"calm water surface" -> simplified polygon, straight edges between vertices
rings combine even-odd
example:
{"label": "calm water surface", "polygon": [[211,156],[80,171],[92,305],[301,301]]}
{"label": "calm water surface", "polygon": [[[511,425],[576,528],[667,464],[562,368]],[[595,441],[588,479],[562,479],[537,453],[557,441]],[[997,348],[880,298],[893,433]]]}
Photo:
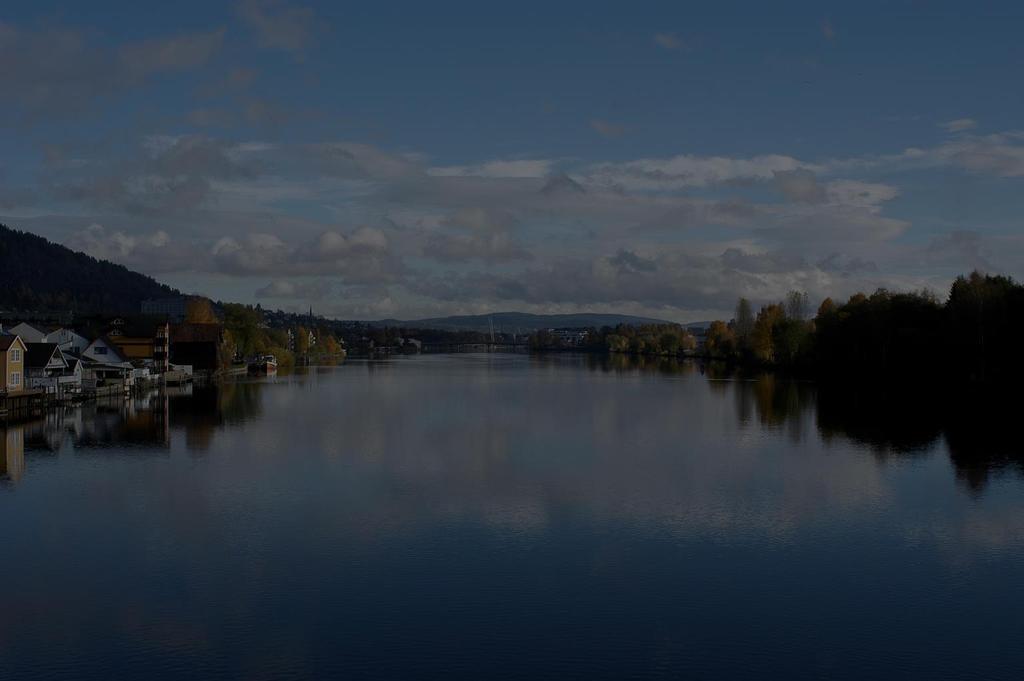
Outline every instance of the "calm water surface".
{"label": "calm water surface", "polygon": [[858,396],[775,379],[735,380],[689,365],[634,366],[574,356],[459,355],[362,362],[292,376],[72,411],[0,431],[0,679],[357,678],[809,678],[1018,679],[1024,676],[1024,487],[1019,443],[1000,434],[1006,423],[951,422],[883,392]]}

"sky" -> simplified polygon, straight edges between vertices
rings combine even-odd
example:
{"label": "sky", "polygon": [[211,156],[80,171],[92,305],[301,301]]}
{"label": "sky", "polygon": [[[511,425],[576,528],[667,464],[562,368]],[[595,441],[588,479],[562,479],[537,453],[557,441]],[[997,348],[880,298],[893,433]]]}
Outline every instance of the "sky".
{"label": "sky", "polygon": [[852,3],[462,2],[323,3],[276,0],[69,3],[5,0],[0,12],[0,222],[153,276],[188,293],[349,319],[412,318],[505,311],[629,313],[683,322],[729,317],[739,296],[764,304],[799,289],[817,300],[881,288],[946,293],[954,276],[976,270],[1024,278],[1024,87],[1024,4],[901,1]]}

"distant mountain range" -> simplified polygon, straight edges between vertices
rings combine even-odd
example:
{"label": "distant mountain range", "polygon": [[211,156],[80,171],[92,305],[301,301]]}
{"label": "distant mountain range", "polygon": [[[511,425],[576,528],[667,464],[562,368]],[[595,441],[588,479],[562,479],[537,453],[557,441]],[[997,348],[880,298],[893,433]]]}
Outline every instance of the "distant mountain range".
{"label": "distant mountain range", "polygon": [[79,313],[105,312],[122,313],[139,312],[141,300],[176,295],[177,291],[147,276],[131,271],[124,267],[77,252],[38,236],[0,225],[0,311],[27,310],[68,311]]}
{"label": "distant mountain range", "polygon": [[673,323],[666,320],[626,315],[593,313],[557,314],[544,315],[515,312],[502,312],[500,313],[433,318],[414,320],[382,320],[369,323],[376,326],[396,326],[447,331],[489,331],[493,323],[494,332],[531,332],[543,329],[615,326],[621,324],[635,325],[644,324],[662,324]]}

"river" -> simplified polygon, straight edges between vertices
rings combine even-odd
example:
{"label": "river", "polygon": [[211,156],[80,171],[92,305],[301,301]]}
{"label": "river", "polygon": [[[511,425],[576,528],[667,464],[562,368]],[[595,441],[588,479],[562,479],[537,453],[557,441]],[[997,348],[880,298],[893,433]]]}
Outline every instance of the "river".
{"label": "river", "polygon": [[968,415],[957,419],[922,398],[735,374],[697,364],[564,355],[466,354],[361,361],[268,379],[251,379],[125,403],[90,405],[0,430],[0,679],[412,678],[1019,679],[1024,668],[1024,461],[1010,417]]}

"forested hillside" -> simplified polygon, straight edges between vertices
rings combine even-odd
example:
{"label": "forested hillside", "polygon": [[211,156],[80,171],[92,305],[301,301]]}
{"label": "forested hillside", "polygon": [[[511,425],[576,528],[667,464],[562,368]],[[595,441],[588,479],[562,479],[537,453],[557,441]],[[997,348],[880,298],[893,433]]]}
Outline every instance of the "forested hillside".
{"label": "forested hillside", "polygon": [[141,300],[177,294],[175,290],[148,277],[118,265],[76,252],[38,236],[0,225],[0,310],[44,310],[86,312],[137,312]]}

